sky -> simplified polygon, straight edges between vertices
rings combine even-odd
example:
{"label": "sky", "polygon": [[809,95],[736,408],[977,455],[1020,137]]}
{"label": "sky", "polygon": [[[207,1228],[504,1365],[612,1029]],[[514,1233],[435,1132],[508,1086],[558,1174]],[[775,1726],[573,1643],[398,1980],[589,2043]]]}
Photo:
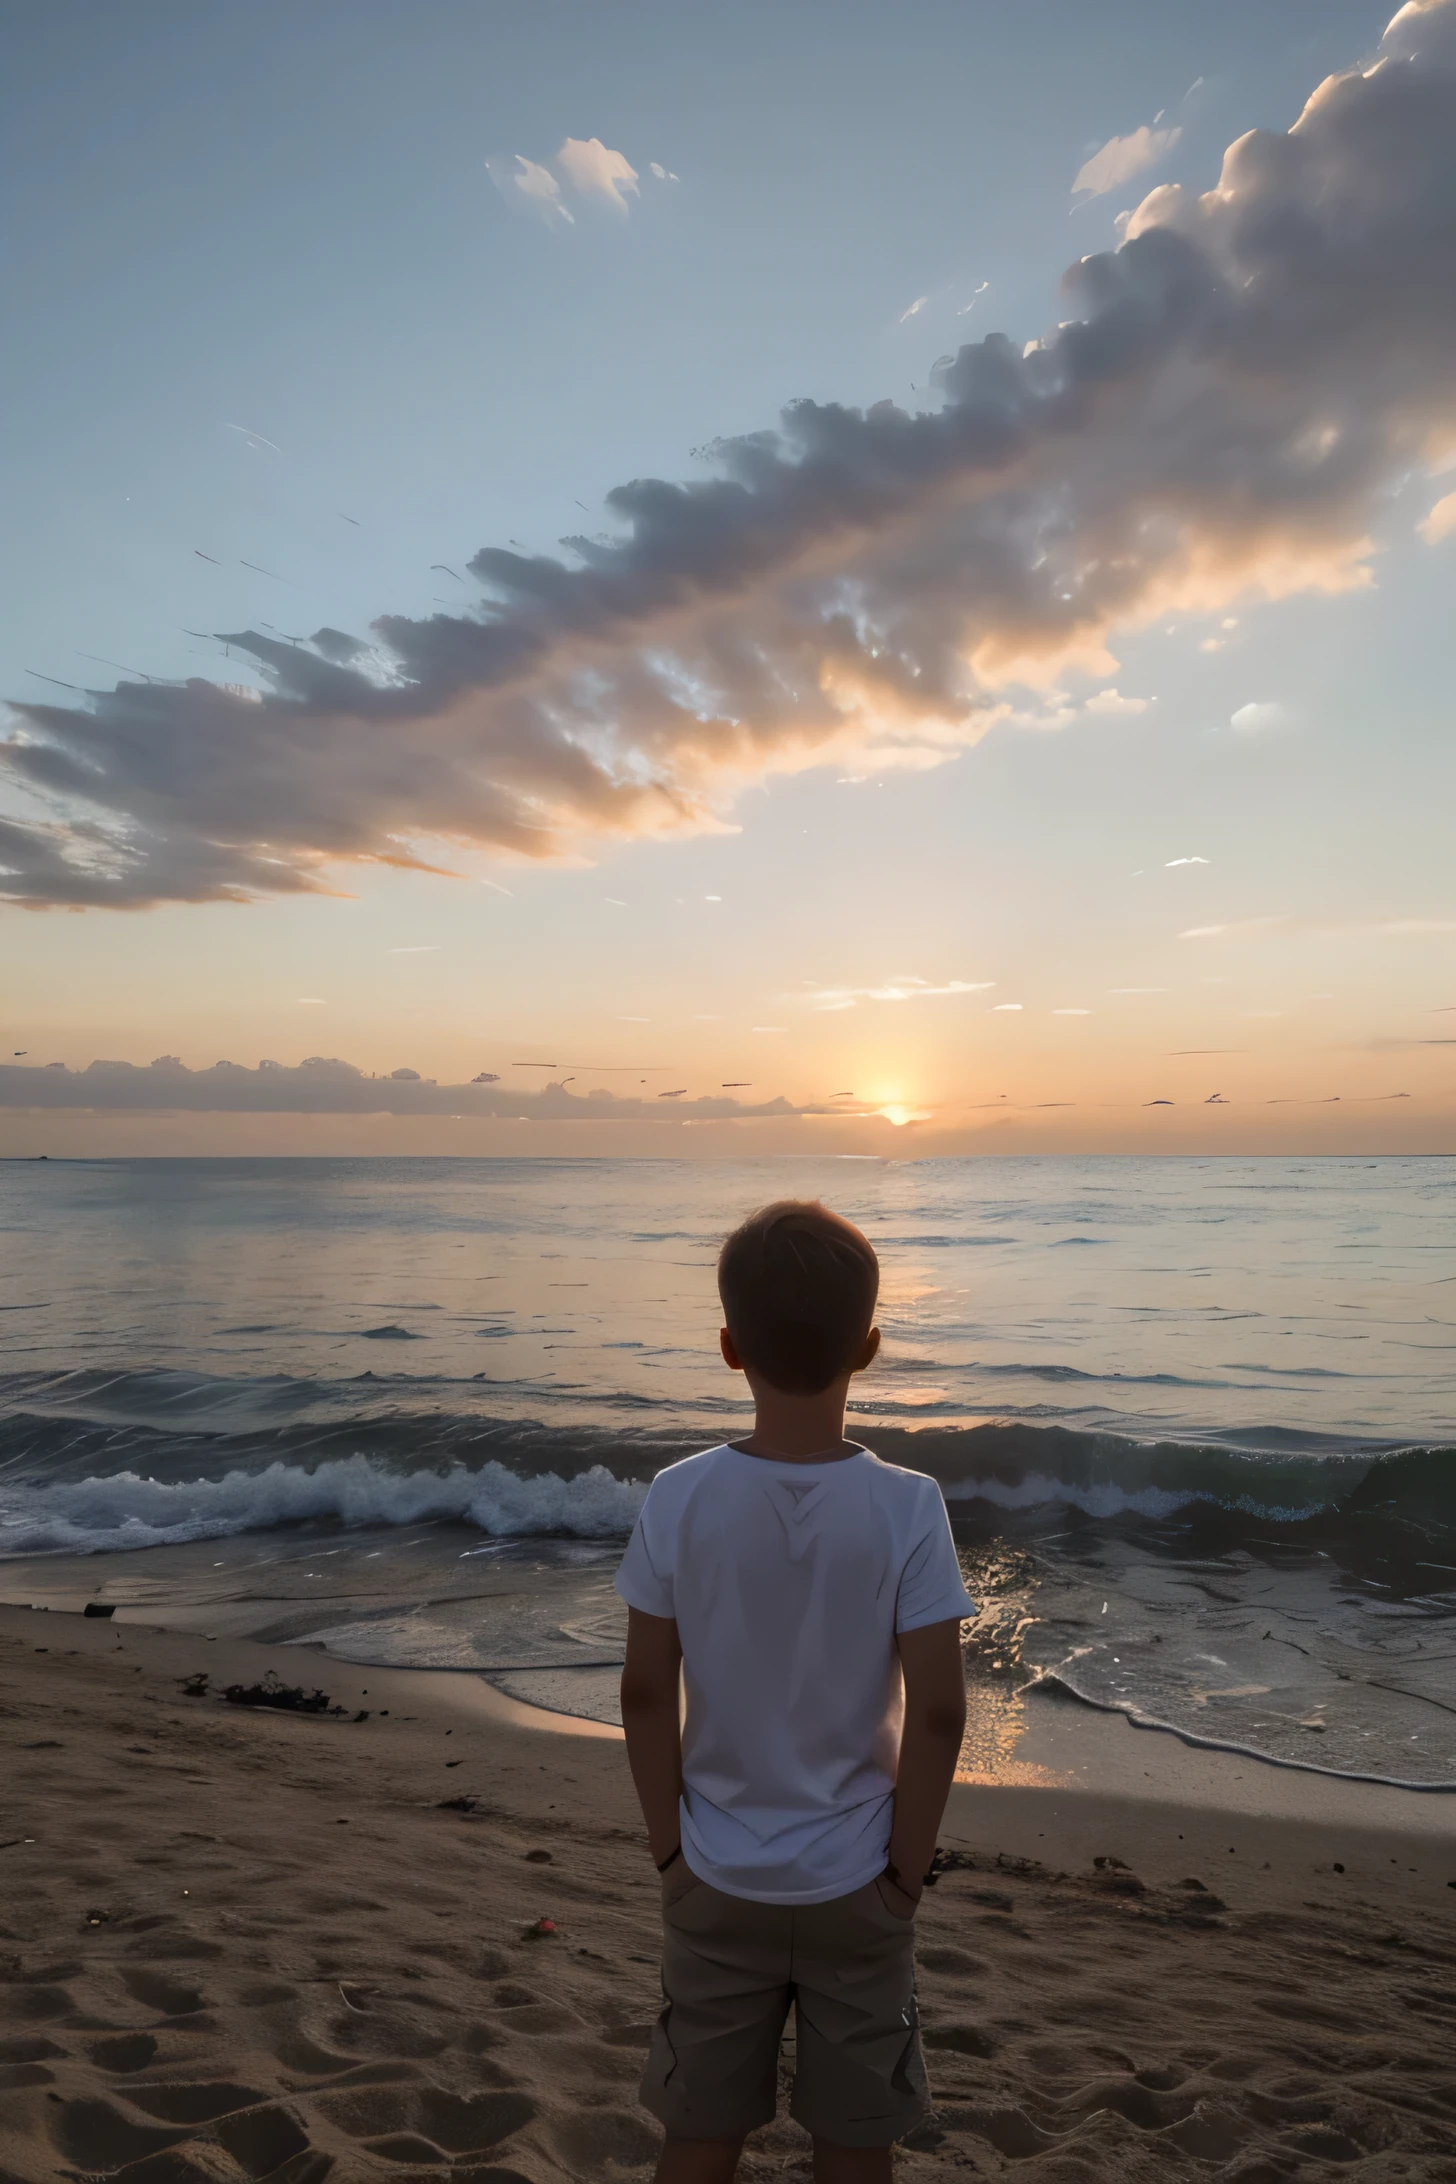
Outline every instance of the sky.
{"label": "sky", "polygon": [[387,1152],[1456,1152],[1456,783],[1447,638],[1456,534],[1456,0],[1234,0],[1214,11],[1132,0],[678,7],[254,0],[246,10],[18,3],[0,95],[6,300],[0,491],[0,1153]]}

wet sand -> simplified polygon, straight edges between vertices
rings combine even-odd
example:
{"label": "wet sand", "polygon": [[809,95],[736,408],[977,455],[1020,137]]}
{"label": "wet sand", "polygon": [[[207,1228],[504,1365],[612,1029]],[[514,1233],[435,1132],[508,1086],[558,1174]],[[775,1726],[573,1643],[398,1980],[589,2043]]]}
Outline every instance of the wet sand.
{"label": "wet sand", "polygon": [[[0,1608],[0,2184],[104,2176],[133,2184],[284,2184],[451,2175],[491,2181],[644,2176],[658,2141],[634,2088],[657,2000],[657,1886],[642,1845],[620,1737],[516,1707],[471,1676],[359,1669],[307,1649]],[[1245,1765],[1047,1701],[1029,1720],[1012,1778],[958,1786],[941,1840],[959,1861],[927,1895],[921,1918],[922,2005],[937,2114],[898,2158],[901,2174],[1014,2175],[1032,2184],[1203,2177],[1239,2184],[1343,2176],[1456,2180],[1456,1803]],[[240,1710],[214,1694],[269,1671],[325,1688],[346,1714],[317,1717]],[[785,2116],[749,2142],[745,2175],[807,2174],[807,2141]],[[183,1694],[195,1671],[208,1673],[207,1696]]]}

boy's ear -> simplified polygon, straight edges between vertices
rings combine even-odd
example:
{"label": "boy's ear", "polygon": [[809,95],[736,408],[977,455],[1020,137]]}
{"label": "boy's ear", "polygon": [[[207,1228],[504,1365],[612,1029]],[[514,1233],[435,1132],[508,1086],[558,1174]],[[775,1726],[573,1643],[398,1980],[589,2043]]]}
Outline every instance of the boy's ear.
{"label": "boy's ear", "polygon": [[745,1368],[727,1327],[720,1328],[720,1350],[725,1363],[732,1371],[743,1371]]}
{"label": "boy's ear", "polygon": [[873,1361],[879,1350],[881,1342],[881,1334],[878,1326],[872,1326],[867,1335],[863,1346],[851,1370],[856,1373],[867,1369]]}

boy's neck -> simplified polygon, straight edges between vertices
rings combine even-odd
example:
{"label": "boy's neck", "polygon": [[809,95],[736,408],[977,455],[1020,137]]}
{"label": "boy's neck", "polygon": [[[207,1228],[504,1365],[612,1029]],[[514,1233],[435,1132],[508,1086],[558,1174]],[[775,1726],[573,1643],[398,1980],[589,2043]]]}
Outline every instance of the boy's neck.
{"label": "boy's neck", "polygon": [[785,1393],[751,1376],[750,1381],[756,1408],[754,1431],[732,1445],[750,1455],[786,1462],[820,1462],[838,1460],[859,1453],[857,1445],[845,1442],[844,1421],[848,1386],[848,1377],[819,1394],[810,1396]]}

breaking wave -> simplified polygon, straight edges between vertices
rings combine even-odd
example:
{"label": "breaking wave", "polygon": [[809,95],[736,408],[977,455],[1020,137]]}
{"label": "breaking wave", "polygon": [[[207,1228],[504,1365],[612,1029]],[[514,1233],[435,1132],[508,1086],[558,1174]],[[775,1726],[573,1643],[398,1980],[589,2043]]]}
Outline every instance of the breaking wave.
{"label": "breaking wave", "polygon": [[624,1536],[631,1528],[646,1488],[595,1466],[569,1479],[550,1473],[526,1477],[495,1461],[473,1470],[457,1464],[442,1472],[389,1470],[363,1455],[323,1462],[311,1469],[277,1461],[258,1471],[231,1470],[217,1477],[168,1482],[129,1471],[78,1481],[14,1487],[0,1492],[0,1553],[10,1556],[46,1552],[115,1552],[263,1530],[304,1521],[333,1520],[346,1525],[408,1526],[442,1520],[466,1523],[497,1537],[563,1535],[591,1539]]}

